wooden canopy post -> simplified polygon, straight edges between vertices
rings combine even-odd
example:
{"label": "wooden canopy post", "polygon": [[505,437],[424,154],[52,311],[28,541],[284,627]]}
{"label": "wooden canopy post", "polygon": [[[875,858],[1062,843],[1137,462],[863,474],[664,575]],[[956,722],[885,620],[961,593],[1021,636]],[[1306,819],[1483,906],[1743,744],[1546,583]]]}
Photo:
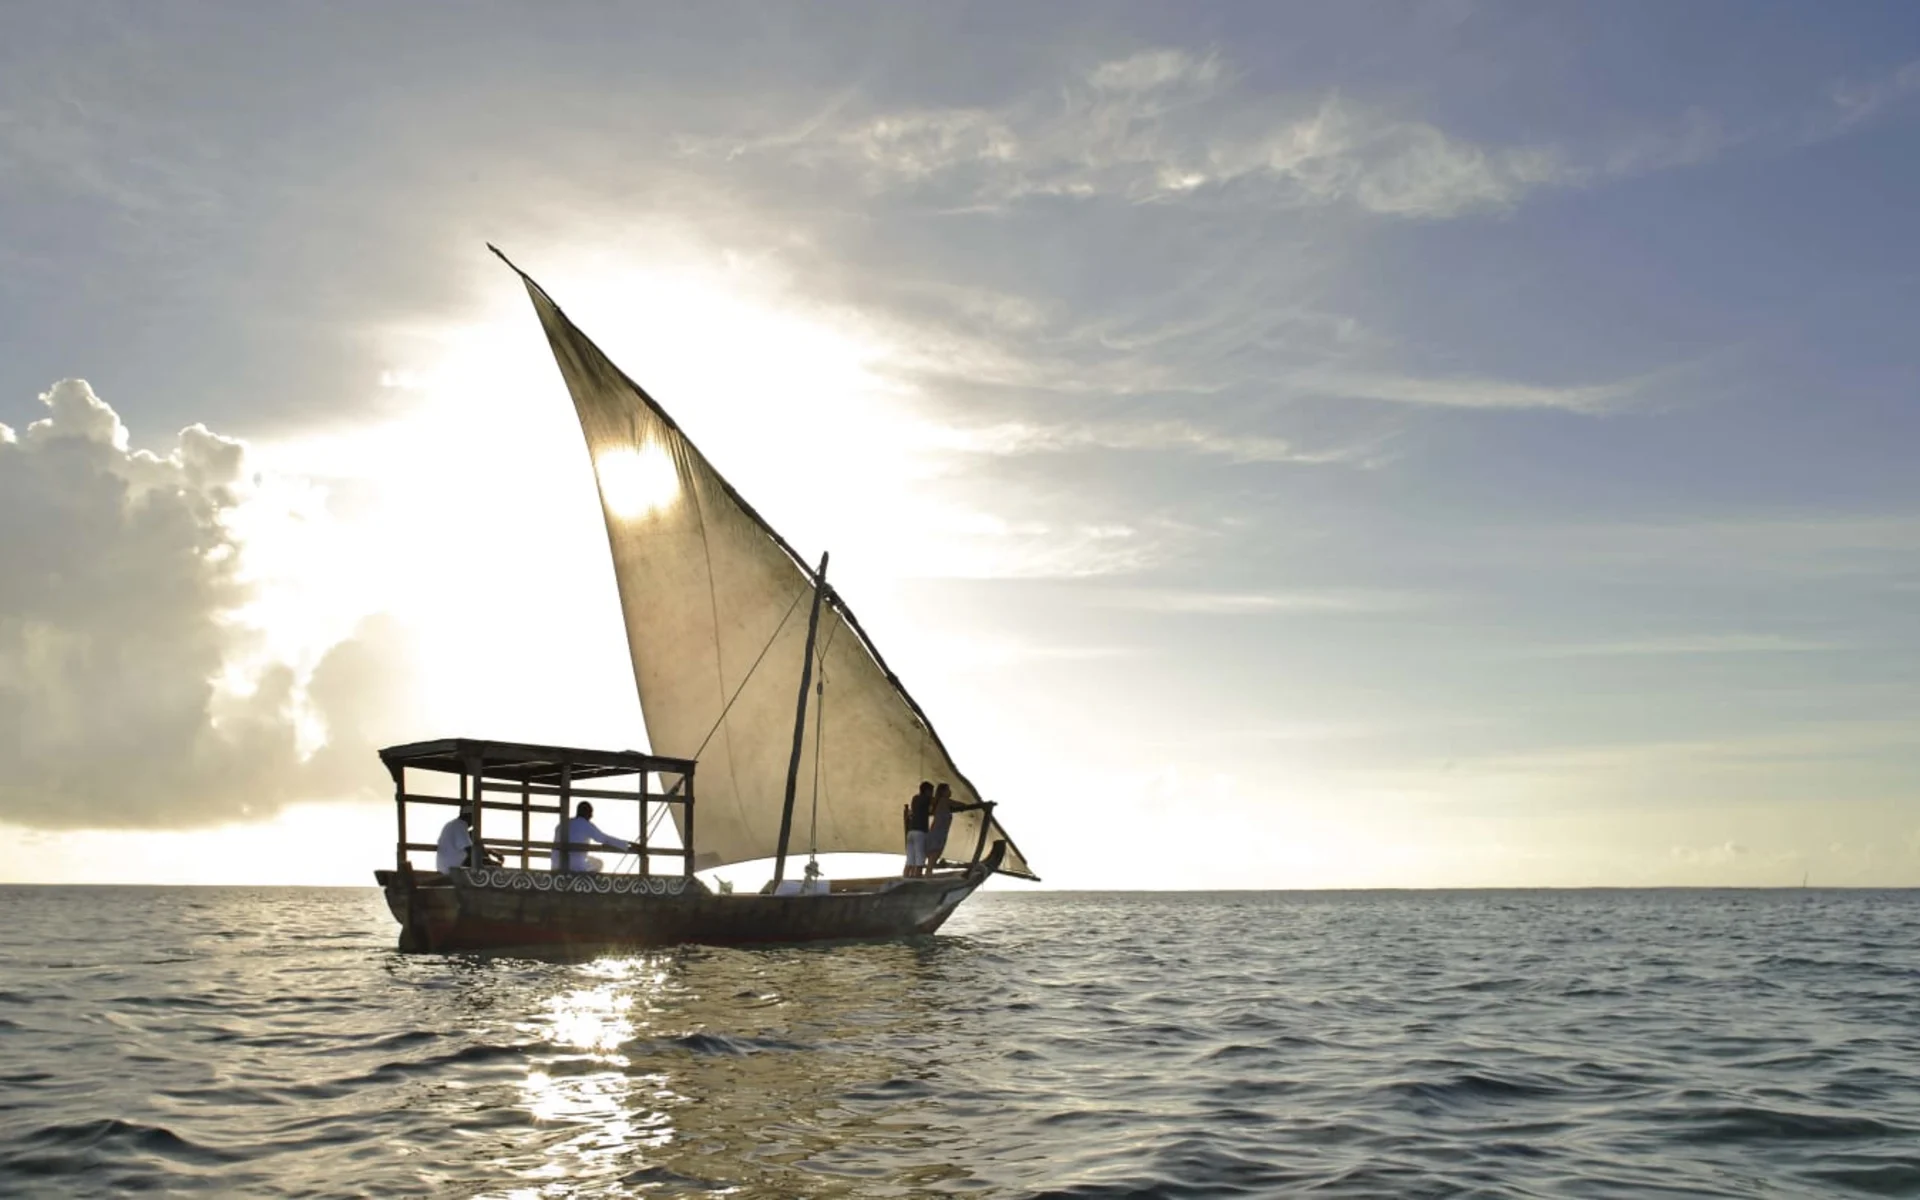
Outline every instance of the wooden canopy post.
{"label": "wooden canopy post", "polygon": [[523,773],[521,793],[521,867],[522,871],[530,869],[531,841],[531,802],[530,779]]}
{"label": "wooden canopy post", "polygon": [[556,838],[559,855],[559,868],[564,872],[571,872],[571,844],[570,839],[572,758],[563,758],[560,764],[558,791],[558,802],[560,817]]}
{"label": "wooden canopy post", "polygon": [[405,764],[396,762],[391,768],[390,772],[394,780],[397,818],[396,871],[404,868],[408,865],[407,850],[407,824],[405,778]]}
{"label": "wooden canopy post", "polygon": [[637,841],[639,874],[643,877],[650,876],[649,851],[649,773],[643,768],[639,773],[638,795],[639,811],[639,836]]}
{"label": "wooden canopy post", "polygon": [[464,797],[467,802],[464,809],[467,819],[470,843],[465,865],[471,867],[485,863],[483,844],[483,821],[484,761],[479,755],[468,755],[462,775]]}
{"label": "wooden canopy post", "polygon": [[689,879],[695,875],[695,850],[694,827],[695,808],[693,775],[690,768],[681,776],[681,789],[683,797],[683,875]]}
{"label": "wooden canopy post", "polygon": [[814,594],[804,651],[797,706],[797,715],[778,838],[775,870],[773,881],[776,890],[783,879],[785,862],[788,851],[799,767],[804,745],[804,730],[808,692],[811,682],[813,657],[821,606],[826,593],[825,575],[829,555],[824,553],[814,579]]}

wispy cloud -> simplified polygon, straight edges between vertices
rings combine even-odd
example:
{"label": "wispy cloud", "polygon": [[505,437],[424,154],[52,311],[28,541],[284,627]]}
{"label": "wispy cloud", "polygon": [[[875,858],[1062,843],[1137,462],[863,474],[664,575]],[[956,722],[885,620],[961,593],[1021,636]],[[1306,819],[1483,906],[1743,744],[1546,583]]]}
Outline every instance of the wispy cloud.
{"label": "wispy cloud", "polygon": [[126,225],[136,228],[164,214],[212,219],[231,212],[225,182],[247,183],[245,174],[221,175],[219,156],[206,142],[196,122],[162,117],[136,99],[140,85],[112,71],[97,70],[81,73],[46,69],[45,63],[10,63],[0,74],[0,198],[14,191],[44,191],[113,206],[130,219]]}
{"label": "wispy cloud", "polygon": [[989,672],[1049,662],[1092,662],[1134,657],[1143,653],[1143,648],[1100,644],[1063,644],[1006,636],[931,635],[919,639],[914,646],[916,655],[924,669],[944,673]]}
{"label": "wispy cloud", "polygon": [[1670,849],[1670,856],[1677,862],[1691,866],[1724,866],[1746,857],[1750,852],[1746,846],[1731,840],[1717,845],[1703,847],[1675,845]]}
{"label": "wispy cloud", "polygon": [[1501,783],[1524,785],[1534,781],[1579,781],[1580,786],[1605,791],[1618,785],[1622,777],[1678,779],[1717,773],[1767,774],[1791,763],[1859,762],[1872,751],[1911,746],[1914,714],[1902,711],[1879,718],[1839,722],[1818,722],[1728,736],[1541,747],[1535,750],[1458,759],[1452,766],[1454,774],[1491,785]]}
{"label": "wispy cloud", "polygon": [[1753,131],[1733,129],[1719,114],[1698,107],[1689,109],[1671,125],[1642,130],[1615,143],[1601,155],[1593,172],[1595,176],[1626,177],[1663,170],[1695,166],[1709,161],[1750,139]]}
{"label": "wispy cloud", "polygon": [[850,92],[790,129],[746,136],[679,138],[681,151],[699,157],[779,157],[804,166],[853,170],[872,193],[917,190],[949,210],[999,210],[1043,197],[1281,208],[1344,205],[1382,217],[1434,220],[1511,210],[1540,189],[1589,187],[1604,181],[1708,163],[1742,147],[1805,145],[1843,135],[1920,91],[1920,60],[1866,81],[1842,81],[1779,117],[1747,121],[1693,105],[1671,120],[1598,144],[1489,145],[1336,92],[1305,97],[1259,92],[1219,54],[1160,47],[1098,64],[1050,88],[989,105],[871,110]]}
{"label": "wispy cloud", "polygon": [[1307,450],[1286,438],[1268,435],[1227,433],[1177,419],[1127,423],[1054,425],[1014,422],[980,428],[947,430],[943,436],[948,447],[963,452],[1005,456],[1097,450],[1132,452],[1182,452],[1245,463],[1293,463],[1315,465],[1366,461],[1371,448],[1359,446]]}
{"label": "wispy cloud", "polygon": [[1639,379],[1584,386],[1549,386],[1506,380],[1466,377],[1436,377],[1341,371],[1307,372],[1294,379],[1304,389],[1344,397],[1425,406],[1483,409],[1558,409],[1575,412],[1596,413],[1608,410],[1638,392],[1645,381]]}
{"label": "wispy cloud", "polygon": [[1833,84],[1824,98],[1803,97],[1780,115],[1756,119],[1731,118],[1702,107],[1691,107],[1669,125],[1650,128],[1621,140],[1596,158],[1590,168],[1571,168],[1568,181],[1642,175],[1654,171],[1703,165],[1737,150],[1789,149],[1821,143],[1846,135],[1920,92],[1920,59],[1867,80],[1843,80]]}
{"label": "wispy cloud", "polygon": [[[1261,297],[1197,295],[1179,317],[1158,321],[1122,311],[1068,323],[1047,302],[1006,293],[948,289],[922,298],[939,306],[938,314],[918,319],[869,313],[864,323],[887,328],[891,347],[885,369],[910,382],[938,387],[954,384],[1049,392],[1064,397],[1184,397],[1207,399],[1236,391],[1277,399],[1328,398],[1443,409],[1548,410],[1597,415],[1620,411],[1699,367],[1691,363],[1598,383],[1556,384],[1469,374],[1430,374],[1368,366],[1393,355],[1392,342],[1350,317],[1298,308],[1275,311]],[[1382,428],[1332,447],[1267,433],[1229,432],[1190,417],[1077,423],[1016,421],[952,431],[953,448],[1008,454],[1095,448],[1123,450],[1180,449],[1244,461],[1377,463],[1394,431]]]}
{"label": "wispy cloud", "polygon": [[950,511],[939,526],[931,529],[925,547],[918,554],[910,547],[893,562],[902,577],[929,579],[1079,579],[1137,574],[1166,560],[1172,547],[1191,537],[1191,531],[1156,519],[1106,523],[1058,520],[1014,520],[982,510]]}
{"label": "wispy cloud", "polygon": [[1836,113],[1835,124],[1840,131],[1868,120],[1920,90],[1920,60],[1914,60],[1883,76],[1862,82],[1842,82],[1834,86],[1831,99]]}
{"label": "wispy cloud", "polygon": [[687,151],[732,159],[771,154],[806,164],[856,169],[871,190],[892,190],[936,183],[944,205],[997,208],[1035,197],[1112,198],[1134,203],[1159,203],[1186,198],[1282,207],[1345,204],[1388,217],[1436,219],[1512,208],[1527,192],[1572,178],[1557,151],[1542,147],[1488,147],[1454,136],[1425,121],[1394,116],[1333,94],[1304,102],[1254,93],[1216,56],[1160,48],[1099,64],[1055,90],[1017,98],[1003,105],[857,113],[850,102],[791,131],[744,139],[686,139]]}
{"label": "wispy cloud", "polygon": [[1728,633],[1724,634],[1699,634],[1668,637],[1594,642],[1538,647],[1526,652],[1528,657],[1567,658],[1594,657],[1640,657],[1814,653],[1848,648],[1844,642],[1773,635]]}
{"label": "wispy cloud", "polygon": [[1884,580],[1886,585],[1897,584],[1908,573],[1912,555],[1920,551],[1920,513],[1892,513],[1867,515],[1809,515],[1739,519],[1673,520],[1561,527],[1538,535],[1540,548],[1600,564],[1724,573],[1732,577],[1789,578],[1856,578]]}
{"label": "wispy cloud", "polygon": [[1361,614],[1400,612],[1431,606],[1437,598],[1420,593],[1357,589],[1278,591],[1218,591],[1144,588],[1114,588],[1090,599],[1110,606],[1158,613],[1221,616],[1250,616],[1292,614]]}

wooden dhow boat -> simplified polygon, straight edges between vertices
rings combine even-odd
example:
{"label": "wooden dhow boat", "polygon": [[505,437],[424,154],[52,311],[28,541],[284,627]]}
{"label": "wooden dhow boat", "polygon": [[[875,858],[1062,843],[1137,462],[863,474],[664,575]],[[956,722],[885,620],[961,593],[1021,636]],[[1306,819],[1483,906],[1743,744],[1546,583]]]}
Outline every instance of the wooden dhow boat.
{"label": "wooden dhow boat", "polygon": [[[380,752],[395,786],[398,832],[395,869],[376,871],[407,951],[548,950],[889,938],[934,932],[990,874],[1037,878],[984,800],[826,576],[827,555],[813,568],[724,479],[661,406],[580,332],[538,284],[501,255],[523,280],[573,400],[596,476],[647,737],[648,754],[457,738],[395,746]],[[922,779],[948,783],[955,806],[944,857],[916,875],[830,880],[819,877],[817,854],[902,853],[904,805]],[[409,812],[420,809],[464,812],[476,849],[465,864],[440,873],[415,867],[411,855],[437,847],[409,836]],[[609,871],[579,871],[564,819],[582,799],[599,805],[598,827],[631,845]],[[773,880],[753,894],[710,887],[697,873],[771,858]],[[801,878],[787,878],[788,860],[803,829],[809,861]]]}

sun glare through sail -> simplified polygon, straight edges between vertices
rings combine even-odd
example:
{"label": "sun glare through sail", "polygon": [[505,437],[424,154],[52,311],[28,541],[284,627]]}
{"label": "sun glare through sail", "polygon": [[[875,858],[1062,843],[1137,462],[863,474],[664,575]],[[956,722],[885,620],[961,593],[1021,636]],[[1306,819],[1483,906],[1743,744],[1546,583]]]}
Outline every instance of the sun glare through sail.
{"label": "sun glare through sail", "polygon": [[620,448],[601,453],[594,464],[602,498],[609,513],[624,520],[634,520],[665,508],[678,498],[680,489],[678,474],[671,456],[663,447],[653,441],[646,441],[633,449]]}

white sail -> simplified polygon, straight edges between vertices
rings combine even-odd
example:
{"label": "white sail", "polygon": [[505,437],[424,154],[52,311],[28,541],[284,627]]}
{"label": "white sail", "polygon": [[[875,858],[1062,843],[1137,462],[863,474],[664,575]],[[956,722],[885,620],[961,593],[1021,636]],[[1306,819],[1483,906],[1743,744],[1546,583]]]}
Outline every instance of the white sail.
{"label": "white sail", "polygon": [[[698,869],[772,857],[777,850],[812,589],[812,574],[786,543],[745,503],[651,397],[619,371],[530,278],[521,273],[575,404],[596,472],[650,750],[660,755],[697,759],[695,835]],[[980,795],[954,764],[932,728],[836,594],[820,614],[815,671],[823,686],[810,697],[789,851],[903,853],[902,809],[921,780],[950,782],[957,803],[977,803]],[[956,813],[945,857],[965,861],[997,839],[1008,843],[1001,871],[1032,878],[1029,867],[997,822],[977,811]]]}

